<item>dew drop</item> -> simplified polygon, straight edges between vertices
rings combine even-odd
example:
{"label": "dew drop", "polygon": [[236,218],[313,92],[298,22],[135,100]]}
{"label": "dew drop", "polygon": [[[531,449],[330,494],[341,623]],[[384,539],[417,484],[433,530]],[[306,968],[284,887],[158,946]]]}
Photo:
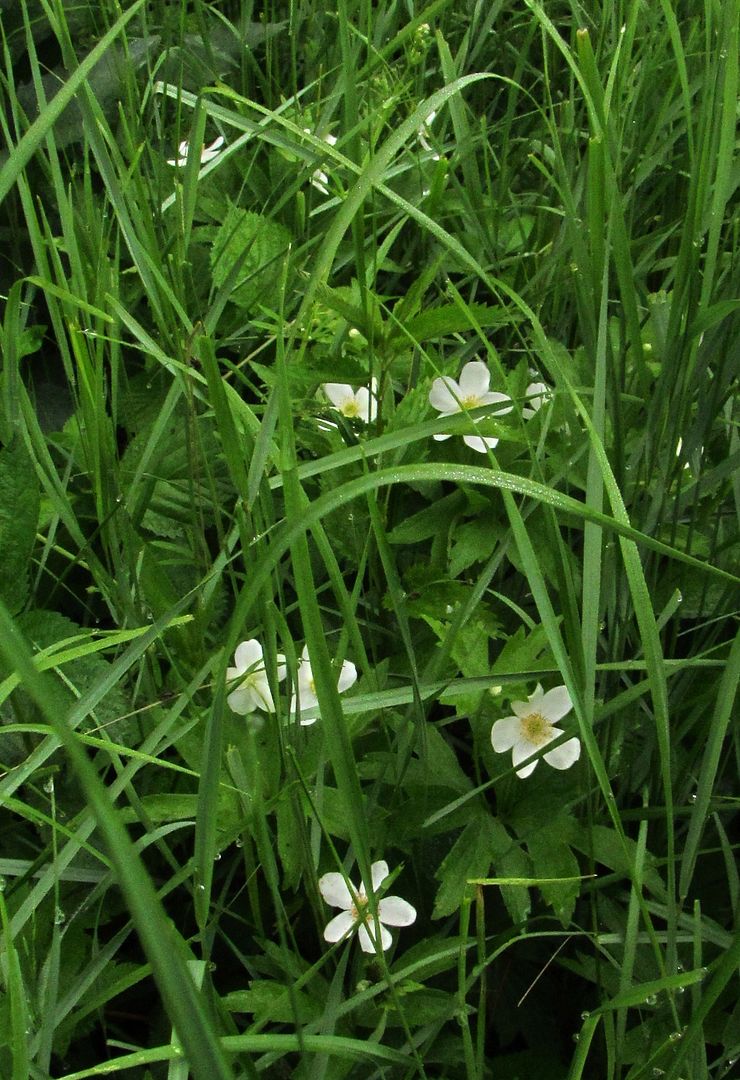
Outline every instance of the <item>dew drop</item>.
{"label": "dew drop", "polygon": [[588,1020],[590,1017],[590,1012],[588,1011],[583,1011],[580,1015],[581,1020],[584,1021]]}
{"label": "dew drop", "polygon": [[66,919],[66,915],[64,911],[59,907],[57,907],[54,914],[53,921],[55,925],[60,925],[64,923]]}
{"label": "dew drop", "polygon": [[698,795],[696,792],[692,792],[688,800],[692,803],[696,803],[698,800]]}
{"label": "dew drop", "polygon": [[209,961],[207,967],[209,971],[209,972],[213,972],[217,970],[217,966],[216,962],[212,961]]}
{"label": "dew drop", "polygon": [[197,890],[200,892],[205,892],[205,884],[201,883],[200,882],[197,886]]}
{"label": "dew drop", "polygon": [[6,886],[6,880],[4,877],[0,877],[0,893],[4,893]]}
{"label": "dew drop", "polygon": [[237,838],[235,842],[235,847],[239,849],[243,848],[243,839],[241,838]]}
{"label": "dew drop", "polygon": [[217,852],[214,857],[214,861],[220,861],[222,857],[222,856],[221,852]]}
{"label": "dew drop", "polygon": [[683,1035],[681,1031],[674,1031],[669,1036],[669,1042],[674,1043],[678,1042],[682,1039]]}
{"label": "dew drop", "polygon": [[580,1040],[580,1034],[578,1033],[574,1033],[572,1037],[573,1042],[578,1043]]}
{"label": "dew drop", "polygon": [[657,1004],[657,995],[653,994],[649,994],[645,999],[645,1004],[652,1006]]}
{"label": "dew drop", "polygon": [[54,776],[48,778],[45,782],[43,786],[44,790],[47,794],[52,794],[54,791]]}

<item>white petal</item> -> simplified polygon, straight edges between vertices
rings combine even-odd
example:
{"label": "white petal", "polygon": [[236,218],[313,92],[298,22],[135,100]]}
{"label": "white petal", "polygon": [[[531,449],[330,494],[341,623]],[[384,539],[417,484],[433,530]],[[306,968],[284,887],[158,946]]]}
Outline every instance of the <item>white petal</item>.
{"label": "white petal", "polygon": [[236,649],[235,654],[235,663],[239,674],[243,674],[251,668],[263,666],[263,652],[262,647],[256,639],[250,639],[239,644]]}
{"label": "white petal", "polygon": [[274,713],[276,709],[270,688],[268,683],[266,677],[264,675],[252,679],[251,686],[255,699],[260,703],[256,706],[269,712]]}
{"label": "white petal", "polygon": [[480,361],[471,361],[464,365],[459,378],[460,397],[480,396],[488,392],[490,381],[490,373],[486,364]]}
{"label": "white petal", "polygon": [[355,666],[351,661],[345,660],[342,665],[342,668],[339,675],[337,689],[340,694],[350,688],[357,680],[357,670]]}
{"label": "white petal", "polygon": [[551,689],[543,695],[541,701],[538,705],[537,711],[541,712],[551,723],[555,723],[567,714],[573,707],[572,701],[566,687],[562,686]]}
{"label": "white petal", "polygon": [[374,862],[371,866],[371,876],[373,891],[377,891],[382,883],[389,874],[389,868],[386,861],[382,860]]}
{"label": "white petal", "polygon": [[330,872],[323,875],[318,882],[319,890],[325,902],[331,906],[343,908],[349,910],[354,902],[346,881],[342,874],[335,872]]}
{"label": "white petal", "polygon": [[277,663],[277,676],[279,682],[286,678],[287,672],[287,668],[286,657],[282,654],[278,653],[276,657]]}
{"label": "white petal", "polygon": [[560,770],[564,770],[570,768],[580,757],[581,746],[579,738],[572,738],[561,745],[544,754],[545,761],[553,767]]}
{"label": "white petal", "polygon": [[527,407],[522,409],[522,414],[528,419],[532,417],[542,406],[548,395],[549,389],[546,384],[539,382],[533,382],[526,387],[525,396],[527,399]]}
{"label": "white petal", "polygon": [[523,719],[530,715],[532,712],[537,711],[535,706],[533,708],[532,701],[535,695],[533,695],[527,702],[517,701],[512,701],[511,706],[515,716]]}
{"label": "white petal", "polygon": [[260,706],[255,701],[251,688],[245,686],[234,691],[226,697],[227,704],[232,711],[238,715],[246,715],[253,711]]}
{"label": "white petal", "polygon": [[433,435],[433,439],[436,441],[444,441],[452,437],[450,434],[438,433]]}
{"label": "white petal", "polygon": [[354,926],[354,920],[352,914],[348,911],[342,911],[331,920],[326,926],[324,930],[324,938],[327,942],[334,943],[340,941],[350,933]]}
{"label": "white petal", "polygon": [[312,668],[309,662],[303,660],[299,662],[297,670],[297,684],[299,693],[302,699],[302,704],[306,706],[306,699],[311,696],[315,698],[315,694],[312,688],[313,678]]}
{"label": "white petal", "polygon": [[362,420],[364,423],[368,423],[370,419],[370,396],[367,388],[361,387],[353,395],[355,404],[358,412],[358,419]]}
{"label": "white petal", "polygon": [[433,381],[428,397],[430,405],[442,413],[452,414],[460,410],[459,400],[462,396],[460,388],[456,382],[448,376],[442,376]]}
{"label": "white petal", "polygon": [[513,404],[510,397],[505,394],[497,392],[492,392],[485,394],[483,399],[480,404],[487,404],[502,403],[502,407],[492,410],[492,415],[497,416],[505,415],[513,411]]}
{"label": "white petal", "polygon": [[201,164],[205,164],[218,156],[220,149],[224,142],[224,136],[218,136],[209,146],[202,148],[200,155],[200,160]]}
{"label": "white petal", "polygon": [[325,383],[322,388],[328,399],[336,408],[341,409],[355,400],[354,392],[351,386],[347,384]]}
{"label": "white petal", "polygon": [[362,951],[366,953],[374,953],[375,949],[367,928],[364,924],[359,925],[358,937]]}
{"label": "white petal", "polygon": [[517,775],[523,779],[532,773],[538,764],[538,759],[520,769],[516,767],[520,765],[520,763],[528,758],[538,749],[530,743],[523,740],[516,743],[512,749],[512,764],[517,770]]}
{"label": "white petal", "polygon": [[[358,936],[362,950],[367,953],[374,953],[376,950],[373,942],[375,935],[375,925],[372,916],[367,924],[360,924]],[[380,928],[380,938],[383,951],[385,951],[392,946],[392,936],[381,923]]]}
{"label": "white petal", "polygon": [[491,740],[494,751],[499,753],[509,751],[521,737],[521,727],[519,719],[513,715],[499,720],[494,723],[491,732]]}
{"label": "white petal", "polygon": [[463,437],[464,443],[469,447],[474,450],[481,453],[486,453],[488,448],[494,449],[499,441],[497,437],[481,436],[475,436],[467,435]]}
{"label": "white petal", "polygon": [[313,172],[310,182],[320,193],[329,196],[328,181],[328,176],[322,169],[318,169]]}
{"label": "white petal", "polygon": [[395,896],[390,896],[382,899],[379,904],[379,916],[382,922],[390,926],[399,927],[411,925],[416,919],[417,914],[415,908],[401,897]]}
{"label": "white petal", "polygon": [[513,712],[519,717],[524,718],[535,712],[542,712],[544,695],[542,689],[541,684],[538,683],[532,695],[529,695],[527,702],[516,701],[512,703]]}

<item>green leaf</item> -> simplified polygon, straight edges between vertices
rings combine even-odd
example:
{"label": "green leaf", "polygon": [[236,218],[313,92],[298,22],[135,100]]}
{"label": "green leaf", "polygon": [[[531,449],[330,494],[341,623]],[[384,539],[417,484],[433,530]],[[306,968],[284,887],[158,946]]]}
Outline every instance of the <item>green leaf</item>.
{"label": "green leaf", "polygon": [[221,289],[228,281],[233,287],[229,298],[243,310],[257,309],[260,301],[274,295],[282,275],[283,262],[291,242],[291,236],[282,225],[258,214],[231,206],[215,237],[211,253],[211,266],[214,284]]}
{"label": "green leaf", "polygon": [[21,610],[28,596],[29,581],[28,570],[39,517],[40,500],[37,479],[32,462],[24,445],[17,438],[12,445],[0,450],[0,598],[11,613],[16,614]]}
{"label": "green leaf", "polygon": [[474,331],[476,323],[482,327],[497,325],[504,323],[510,324],[513,316],[511,312],[502,307],[491,307],[480,304],[471,304],[468,309],[462,309],[455,303],[426,310],[418,316],[409,320],[402,328],[396,328],[389,336],[390,342],[397,342],[405,347],[411,341],[420,342],[445,336],[455,333]]}
{"label": "green leaf", "polygon": [[[578,878],[580,871],[578,862],[565,838],[569,831],[569,821],[560,818],[539,829],[527,839],[527,848],[532,859],[535,878]],[[542,883],[540,889],[543,898],[554,910],[564,927],[569,925],[580,890],[581,884],[579,880]]]}
{"label": "green leaf", "polygon": [[488,815],[480,815],[465,827],[438,869],[435,876],[441,881],[435,900],[432,918],[440,918],[450,915],[460,908],[469,879],[485,877],[488,873],[495,849],[501,849],[503,833],[508,847],[511,842],[504,829]]}

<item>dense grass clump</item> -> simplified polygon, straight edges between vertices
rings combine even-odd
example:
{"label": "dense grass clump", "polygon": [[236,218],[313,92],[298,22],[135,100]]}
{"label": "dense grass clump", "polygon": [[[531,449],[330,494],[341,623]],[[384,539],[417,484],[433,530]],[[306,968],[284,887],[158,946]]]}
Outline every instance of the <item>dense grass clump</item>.
{"label": "dense grass clump", "polygon": [[108,1075],[157,1080],[441,1078],[445,1080],[714,1080],[735,1076],[740,1050],[737,824],[740,745],[733,709],[740,668],[737,399],[739,344],[737,174],[738,2],[494,0],[488,4],[167,0],[0,0],[2,56],[0,182],[0,919],[0,1077],[69,1080]]}

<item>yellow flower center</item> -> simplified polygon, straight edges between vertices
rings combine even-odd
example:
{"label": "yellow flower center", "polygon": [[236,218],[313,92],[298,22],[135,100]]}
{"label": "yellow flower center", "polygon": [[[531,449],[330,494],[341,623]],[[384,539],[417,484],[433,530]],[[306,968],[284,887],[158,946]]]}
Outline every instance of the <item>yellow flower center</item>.
{"label": "yellow flower center", "polygon": [[464,409],[474,409],[482,404],[478,395],[472,394],[461,398],[461,407]]}
{"label": "yellow flower center", "polygon": [[534,746],[538,747],[543,745],[550,740],[553,726],[541,713],[532,713],[521,719],[522,734],[527,741]]}
{"label": "yellow flower center", "polygon": [[341,411],[344,416],[348,418],[356,418],[360,416],[360,407],[355,399],[352,399],[345,402],[342,406]]}
{"label": "yellow flower center", "polygon": [[356,899],[352,904],[350,908],[350,913],[353,919],[357,923],[362,922],[367,923],[371,920],[371,916],[368,910],[368,898],[360,895]]}

